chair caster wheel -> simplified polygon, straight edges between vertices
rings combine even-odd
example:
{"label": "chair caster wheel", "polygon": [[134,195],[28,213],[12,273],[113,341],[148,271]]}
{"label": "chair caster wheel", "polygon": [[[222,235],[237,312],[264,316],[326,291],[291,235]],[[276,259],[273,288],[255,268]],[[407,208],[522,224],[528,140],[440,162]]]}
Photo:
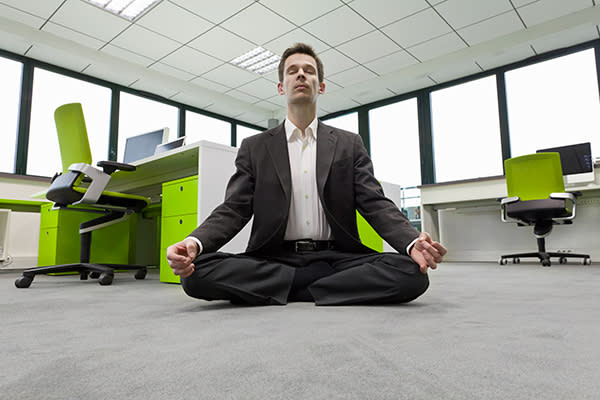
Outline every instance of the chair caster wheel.
{"label": "chair caster wheel", "polygon": [[541,261],[542,265],[543,266],[547,267],[551,266],[551,261],[547,259],[545,259]]}
{"label": "chair caster wheel", "polygon": [[503,258],[500,258],[498,262],[500,266],[501,265],[506,265],[508,262],[508,260]]}
{"label": "chair caster wheel", "polygon": [[106,273],[102,273],[99,278],[98,280],[99,284],[103,286],[112,284],[113,279],[113,275],[110,275]]}
{"label": "chair caster wheel", "polygon": [[513,258],[513,264],[520,264],[520,258],[516,257],[517,258]]}
{"label": "chair caster wheel", "polygon": [[135,279],[140,280],[144,279],[146,276],[147,272],[146,268],[144,268],[136,271],[135,276],[134,274]]}
{"label": "chair caster wheel", "polygon": [[559,263],[562,264],[566,264],[567,262],[567,258],[565,257],[560,257],[559,259]]}
{"label": "chair caster wheel", "polygon": [[591,258],[587,257],[588,258],[584,258],[583,261],[583,265],[591,265],[592,261],[591,262]]}
{"label": "chair caster wheel", "polygon": [[89,275],[90,278],[95,279],[99,278],[101,274],[100,272],[91,272]]}
{"label": "chair caster wheel", "polygon": [[31,284],[33,280],[33,278],[32,277],[22,276],[15,280],[15,286],[18,288],[28,288]]}

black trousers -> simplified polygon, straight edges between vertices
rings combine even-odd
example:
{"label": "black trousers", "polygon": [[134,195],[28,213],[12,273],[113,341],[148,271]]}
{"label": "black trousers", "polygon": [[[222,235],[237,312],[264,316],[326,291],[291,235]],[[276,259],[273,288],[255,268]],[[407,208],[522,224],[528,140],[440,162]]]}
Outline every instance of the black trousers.
{"label": "black trousers", "polygon": [[410,257],[394,253],[348,253],[332,250],[298,252],[283,250],[274,254],[265,255],[235,254],[219,252],[202,254],[194,260],[195,270],[192,275],[181,280],[184,291],[191,297],[207,300],[228,300],[234,303],[257,305],[283,305],[290,301],[313,301],[318,305],[383,304],[408,302],[415,299],[425,292],[429,285],[428,275],[421,273],[418,266]]}

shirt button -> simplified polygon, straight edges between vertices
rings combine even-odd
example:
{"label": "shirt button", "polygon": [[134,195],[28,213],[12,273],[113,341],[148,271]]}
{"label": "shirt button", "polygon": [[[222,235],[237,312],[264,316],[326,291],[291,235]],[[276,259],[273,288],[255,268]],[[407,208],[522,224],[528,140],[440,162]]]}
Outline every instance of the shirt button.
{"label": "shirt button", "polygon": [[305,174],[308,173],[308,170],[305,169],[304,172]]}
{"label": "shirt button", "polygon": [[310,197],[306,194],[305,197],[307,199]]}
{"label": "shirt button", "polygon": [[310,221],[308,219],[306,222],[307,225],[310,225]]}

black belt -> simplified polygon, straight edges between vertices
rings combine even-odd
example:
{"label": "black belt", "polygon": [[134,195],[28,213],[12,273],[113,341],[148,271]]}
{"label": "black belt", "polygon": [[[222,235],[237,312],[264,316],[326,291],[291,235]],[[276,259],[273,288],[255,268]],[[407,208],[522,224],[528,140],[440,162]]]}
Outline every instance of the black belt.
{"label": "black belt", "polygon": [[282,247],[287,250],[290,250],[295,252],[310,251],[320,251],[334,248],[334,241],[324,240],[316,240],[304,239],[302,240],[288,241],[284,241]]}

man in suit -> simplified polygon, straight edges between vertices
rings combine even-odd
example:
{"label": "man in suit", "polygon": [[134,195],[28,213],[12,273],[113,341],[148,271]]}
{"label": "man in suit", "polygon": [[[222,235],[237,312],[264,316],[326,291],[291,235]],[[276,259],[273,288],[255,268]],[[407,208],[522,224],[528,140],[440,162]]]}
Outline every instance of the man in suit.
{"label": "man in suit", "polygon": [[[441,262],[446,250],[440,243],[432,241],[427,233],[418,233],[390,199],[386,198],[379,183],[374,176],[371,161],[359,135],[325,125],[316,119],[317,97],[325,91],[322,63],[311,47],[304,44],[296,44],[284,52],[279,65],[278,93],[287,98],[287,117],[283,124],[242,141],[235,163],[236,169],[228,184],[224,201],[189,237],[167,248],[167,259],[175,274],[180,275],[184,291],[192,297],[209,300],[221,299],[244,304],[285,304],[289,301],[313,301],[318,305],[374,304],[408,302],[423,294],[429,285],[427,270]],[[356,210],[360,212],[376,231],[395,249],[398,253],[378,253],[361,244],[357,231]],[[254,220],[247,250],[242,254],[230,254],[217,251],[240,231],[253,215]]]}

